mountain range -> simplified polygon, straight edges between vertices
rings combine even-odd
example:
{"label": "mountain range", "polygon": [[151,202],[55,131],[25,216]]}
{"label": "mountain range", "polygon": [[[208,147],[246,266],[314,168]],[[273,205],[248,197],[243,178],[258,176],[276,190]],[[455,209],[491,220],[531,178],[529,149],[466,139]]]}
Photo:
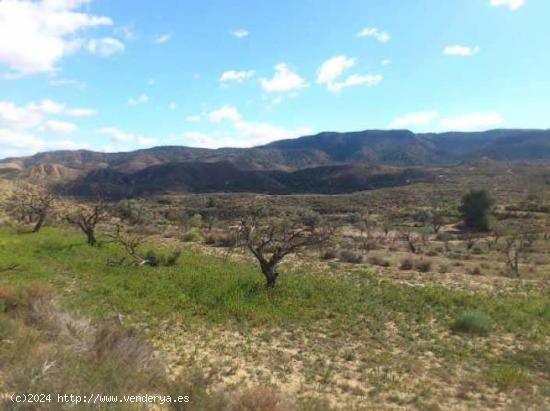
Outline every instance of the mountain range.
{"label": "mountain range", "polygon": [[326,132],[294,139],[276,141],[263,146],[248,148],[230,148],[210,149],[179,146],[166,146],[121,153],[107,153],[84,150],[43,152],[32,156],[0,160],[0,174],[8,178],[43,179],[57,185],[58,189],[74,195],[90,195],[99,190],[109,196],[122,197],[168,192],[193,193],[212,192],[311,193],[333,193],[359,191],[382,187],[403,185],[431,179],[430,167],[451,165],[466,161],[487,158],[499,161],[525,161],[550,160],[550,130],[500,129],[481,132],[416,133],[406,130],[368,130],[356,132]]}

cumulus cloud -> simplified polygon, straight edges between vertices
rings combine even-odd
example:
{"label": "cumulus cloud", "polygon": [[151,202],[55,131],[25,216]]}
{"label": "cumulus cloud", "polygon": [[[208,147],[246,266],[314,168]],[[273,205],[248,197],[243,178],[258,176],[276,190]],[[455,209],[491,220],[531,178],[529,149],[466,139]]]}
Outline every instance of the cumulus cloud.
{"label": "cumulus cloud", "polygon": [[357,32],[357,37],[361,37],[364,38],[368,37],[373,38],[377,40],[382,43],[386,43],[390,41],[390,35],[386,32],[374,27],[366,27],[358,33]]}
{"label": "cumulus cloud", "polygon": [[50,72],[56,70],[56,64],[65,56],[79,49],[84,40],[81,36],[85,30],[95,27],[112,25],[113,21],[109,17],[93,15],[85,12],[77,11],[90,0],[48,0],[36,1],[12,0],[2,0],[0,4],[0,64],[8,67],[10,71],[6,77],[16,77],[44,72]]}
{"label": "cumulus cloud", "polygon": [[338,92],[346,88],[360,85],[373,86],[379,84],[383,79],[383,75],[362,74],[352,74],[342,80],[338,80],[344,72],[355,65],[355,60],[344,56],[335,56],[322,63],[317,72],[317,83],[325,85],[327,89],[333,92]]}
{"label": "cumulus cloud", "polygon": [[317,72],[317,82],[323,84],[329,83],[334,81],[338,77],[347,69],[353,67],[355,63],[354,59],[343,56],[336,56],[329,59],[322,63]]}
{"label": "cumulus cloud", "polygon": [[227,131],[224,127],[223,135],[219,135],[195,131],[191,131],[183,135],[184,139],[190,144],[206,148],[231,147],[247,147],[265,144],[274,140],[294,138],[313,133],[310,127],[286,128],[263,122],[253,122],[245,120],[237,108],[232,106],[224,106],[216,110],[210,112],[205,115],[209,122],[213,123],[228,122],[232,129],[232,133]]}
{"label": "cumulus cloud", "polygon": [[144,146],[148,145],[152,145],[156,143],[156,139],[147,137],[142,135],[130,133],[115,127],[104,127],[97,130],[96,132],[101,135],[108,136],[111,143],[129,143],[138,144]]}
{"label": "cumulus cloud", "polygon": [[18,156],[32,154],[43,150],[85,148],[86,145],[68,140],[53,140],[42,137],[40,133],[46,133],[52,135],[72,133],[77,130],[77,125],[69,122],[59,120],[51,117],[67,116],[74,117],[95,114],[92,109],[71,109],[64,104],[47,99],[36,102],[32,102],[21,106],[9,101],[0,101],[0,158],[8,156]]}
{"label": "cumulus cloud", "polygon": [[383,75],[373,75],[369,74],[361,75],[353,74],[348,77],[343,81],[329,84],[328,89],[334,92],[338,92],[345,88],[362,85],[367,86],[373,86],[377,85],[381,83],[383,79]]}
{"label": "cumulus cloud", "polygon": [[146,104],[149,102],[149,98],[148,95],[143,93],[139,96],[135,98],[129,98],[128,101],[128,105],[131,106],[135,106],[139,105]]}
{"label": "cumulus cloud", "polygon": [[106,57],[125,50],[125,45],[120,41],[114,38],[110,37],[106,37],[102,38],[92,39],[87,42],[86,48],[90,53],[95,54]]}
{"label": "cumulus cloud", "polygon": [[476,46],[451,45],[453,46],[446,46],[442,52],[446,55],[464,57],[472,56],[476,54],[480,51],[480,47]]}
{"label": "cumulus cloud", "polygon": [[246,80],[251,78],[255,75],[255,71],[252,70],[244,71],[229,70],[223,72],[220,78],[220,82],[225,83],[233,81],[239,83],[241,83]]}
{"label": "cumulus cloud", "polygon": [[449,131],[470,131],[483,130],[489,128],[498,126],[503,123],[503,119],[500,114],[493,112],[476,112],[458,116],[442,118],[440,122],[440,128]]}
{"label": "cumulus cloud", "polygon": [[237,108],[230,106],[224,106],[216,110],[209,112],[207,116],[209,121],[214,123],[218,123],[225,120],[234,121],[238,121],[242,118]]}
{"label": "cumulus cloud", "polygon": [[231,33],[234,37],[241,38],[247,37],[249,34],[250,33],[246,30],[244,29],[238,29],[231,32]]}
{"label": "cumulus cloud", "polygon": [[47,120],[41,128],[45,132],[53,134],[70,134],[76,131],[78,128],[76,124],[68,122],[56,120]]}
{"label": "cumulus cloud", "polygon": [[170,33],[164,33],[166,34],[161,34],[154,37],[153,42],[154,44],[158,45],[166,43],[172,38],[172,34]]}
{"label": "cumulus cloud", "polygon": [[490,2],[491,6],[495,7],[504,6],[508,7],[510,10],[514,11],[525,5],[526,1],[527,0],[491,0]]}
{"label": "cumulus cloud", "polygon": [[0,127],[0,158],[24,156],[46,151],[57,150],[71,150],[88,148],[87,144],[78,143],[71,140],[48,140],[34,135],[30,133],[18,130],[5,129]]}
{"label": "cumulus cloud", "polygon": [[260,83],[263,89],[267,92],[287,92],[297,90],[306,87],[307,85],[306,81],[296,73],[290,70],[286,64],[280,63],[275,66],[275,73],[273,77],[269,79],[265,78],[260,78]]}
{"label": "cumulus cloud", "polygon": [[410,113],[403,116],[395,119],[390,123],[389,128],[394,129],[402,129],[419,127],[426,126],[432,123],[434,119],[438,116],[437,112],[431,111],[424,112],[420,112]]}

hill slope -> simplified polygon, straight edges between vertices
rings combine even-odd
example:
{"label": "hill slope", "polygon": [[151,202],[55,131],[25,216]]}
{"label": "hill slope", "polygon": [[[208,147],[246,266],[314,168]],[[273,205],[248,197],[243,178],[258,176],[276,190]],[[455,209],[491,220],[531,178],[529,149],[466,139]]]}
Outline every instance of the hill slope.
{"label": "hill slope", "polygon": [[[493,130],[482,132],[460,133],[456,132],[415,134],[407,130],[367,130],[347,133],[327,132],[295,139],[276,141],[260,147],[207,149],[177,146],[166,146],[121,153],[105,153],[82,150],[40,153],[30,157],[12,158],[0,161],[0,173],[8,178],[18,177],[56,182],[78,194],[88,193],[91,187],[101,187],[102,191],[124,196],[166,191],[186,192],[247,191],[267,193],[314,192],[327,193],[363,190],[379,186],[398,185],[429,178],[428,174],[411,167],[455,164],[460,162],[477,160],[485,157],[500,161],[550,160],[550,130]],[[393,166],[382,171],[370,166]]]}

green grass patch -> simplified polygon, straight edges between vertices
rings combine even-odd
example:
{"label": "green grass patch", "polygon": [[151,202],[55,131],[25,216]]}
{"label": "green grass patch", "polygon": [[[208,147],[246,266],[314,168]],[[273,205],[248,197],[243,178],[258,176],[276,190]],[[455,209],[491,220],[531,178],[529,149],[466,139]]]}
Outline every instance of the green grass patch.
{"label": "green grass patch", "polygon": [[497,365],[488,370],[486,375],[489,381],[497,385],[501,390],[505,390],[522,388],[528,385],[531,381],[529,373],[523,368],[513,365]]}
{"label": "green grass patch", "polygon": [[[374,274],[363,269],[345,276],[328,275],[312,272],[283,272],[274,290],[265,289],[263,278],[254,264],[238,263],[196,253],[185,253],[186,245],[181,243],[182,255],[172,267],[146,267],[108,266],[107,259],[125,255],[116,245],[107,243],[97,247],[88,247],[80,233],[69,229],[48,228],[37,234],[19,234],[9,229],[0,229],[0,261],[4,264],[20,264],[18,271],[5,272],[0,275],[0,283],[23,284],[37,281],[51,285],[63,296],[66,304],[88,315],[105,318],[117,311],[138,322],[152,323],[174,317],[186,322],[234,322],[251,325],[265,324],[272,325],[308,324],[317,320],[326,320],[336,328],[360,332],[378,332],[386,321],[400,321],[402,329],[436,319],[443,327],[464,310],[477,310],[488,313],[497,328],[534,337],[549,335],[550,305],[548,297],[535,290],[525,293],[503,293],[496,295],[451,290],[440,287],[415,287],[382,281]],[[146,244],[145,249],[160,249],[160,245]]]}
{"label": "green grass patch", "polygon": [[465,333],[473,335],[478,335],[485,336],[489,334],[492,328],[491,320],[489,316],[481,311],[472,310],[460,313],[455,320],[452,327],[453,331],[461,333]]}

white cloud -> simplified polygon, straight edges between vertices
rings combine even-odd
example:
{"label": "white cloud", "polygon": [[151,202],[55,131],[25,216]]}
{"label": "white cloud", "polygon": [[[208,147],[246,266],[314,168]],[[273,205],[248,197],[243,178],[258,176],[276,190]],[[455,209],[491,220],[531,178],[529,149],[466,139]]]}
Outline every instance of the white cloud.
{"label": "white cloud", "polygon": [[193,132],[188,132],[183,135],[184,138],[191,141],[191,145],[203,148],[215,148],[216,146],[215,142],[215,138],[208,134],[200,132],[192,131]]}
{"label": "white cloud", "polygon": [[296,73],[291,71],[286,64],[280,63],[275,66],[275,75],[270,79],[263,78],[259,80],[263,89],[267,92],[286,92],[300,89],[306,87],[307,85],[306,81]]}
{"label": "white cloud", "polygon": [[170,33],[164,33],[166,34],[161,34],[157,36],[153,39],[153,43],[158,45],[166,43],[172,38],[172,34]]}
{"label": "white cloud", "polygon": [[106,57],[125,50],[125,45],[120,41],[114,38],[110,37],[106,37],[102,38],[92,39],[87,42],[86,48],[90,53],[95,54]]}
{"label": "white cloud", "polygon": [[168,106],[169,109],[172,110],[172,111],[177,109],[177,104],[174,102],[170,102]]}
{"label": "white cloud", "polygon": [[320,84],[326,85],[327,89],[333,92],[338,92],[345,88],[360,85],[373,86],[379,84],[383,79],[382,75],[362,74],[364,75],[354,74],[350,75],[342,81],[338,81],[344,72],[355,65],[355,60],[344,56],[335,56],[322,63],[317,72],[317,82]]}
{"label": "white cloud", "polygon": [[302,136],[307,135],[312,133],[312,129],[308,127],[297,128],[293,129],[288,129],[270,124],[259,122],[251,122],[239,121],[234,124],[235,130],[239,133],[240,137],[238,141],[235,142],[235,145],[254,146],[268,143],[275,140],[296,138]]}
{"label": "white cloud", "polygon": [[67,140],[51,140],[41,137],[40,133],[63,134],[71,133],[77,130],[77,125],[48,117],[70,116],[74,117],[93,114],[94,110],[86,109],[75,109],[69,108],[64,104],[47,99],[36,102],[32,102],[20,107],[11,101],[0,101],[0,157],[29,155],[41,151],[64,149],[85,148],[85,145]]}
{"label": "white cloud", "polygon": [[385,59],[383,60],[382,61],[382,65],[387,65],[391,64],[392,61],[389,59]]}
{"label": "white cloud", "polygon": [[514,11],[518,9],[523,6],[526,2],[526,0],[491,0],[490,2],[491,6],[495,7],[502,6],[506,6],[510,8],[510,10]]}
{"label": "white cloud", "polygon": [[156,143],[156,139],[151,138],[141,135],[126,132],[118,128],[114,127],[104,127],[95,131],[99,134],[103,135],[108,136],[111,142],[118,143],[136,143],[140,145],[152,145]]}
{"label": "white cloud", "polygon": [[2,128],[0,126],[0,158],[24,156],[46,151],[57,150],[70,150],[87,148],[87,144],[78,143],[71,140],[48,140],[24,131]]}
{"label": "white cloud", "polygon": [[32,102],[27,105],[27,108],[35,112],[46,114],[52,114],[65,115],[73,117],[86,117],[95,115],[96,111],[92,109],[82,108],[67,108],[65,104],[59,103],[48,99],[44,99],[36,103]]}
{"label": "white cloud", "polygon": [[223,83],[234,81],[240,83],[244,81],[245,80],[249,79],[255,75],[255,71],[252,70],[244,71],[229,70],[223,72],[219,80]]}
{"label": "white cloud", "polygon": [[7,66],[11,71],[5,77],[12,78],[44,72],[50,72],[56,69],[56,64],[65,56],[75,51],[82,42],[82,38],[78,36],[86,29],[99,26],[112,25],[112,21],[109,17],[97,16],[75,10],[89,2],[89,0],[44,0],[40,1],[4,0],[0,2],[0,64]]}
{"label": "white cloud", "polygon": [[403,116],[395,119],[390,123],[389,128],[394,129],[402,129],[419,127],[426,126],[432,123],[434,119],[438,116],[437,112],[430,111],[428,112],[420,112],[410,113]]}
{"label": "white cloud", "polygon": [[354,66],[355,60],[342,55],[343,56],[336,56],[329,59],[322,63],[317,72],[317,82],[321,84],[325,84],[333,82],[336,78],[340,76],[345,70]]}
{"label": "white cloud", "polygon": [[354,74],[347,77],[344,81],[332,83],[328,84],[328,89],[333,92],[338,92],[345,88],[362,85],[367,86],[373,86],[377,85],[381,83],[383,79],[383,75],[373,75],[369,74],[361,75]]}
{"label": "white cloud", "polygon": [[206,114],[209,121],[213,123],[218,123],[222,121],[228,121],[233,130],[233,135],[227,131],[227,125],[224,123],[223,135],[208,134],[203,132],[193,131],[184,134],[183,137],[187,140],[191,140],[193,145],[210,148],[223,147],[247,147],[264,144],[274,140],[294,138],[312,133],[312,129],[308,127],[286,128],[263,122],[254,122],[246,121],[235,106],[225,106]]}
{"label": "white cloud", "polygon": [[136,98],[129,98],[128,101],[128,105],[133,106],[135,106],[143,104],[147,104],[149,100],[149,98],[147,94],[142,94]]}
{"label": "white cloud", "polygon": [[40,124],[43,118],[42,114],[33,110],[28,107],[19,107],[12,102],[4,101],[0,101],[0,127],[23,129],[26,129],[34,127]]}
{"label": "white cloud", "polygon": [[500,114],[493,112],[482,113],[481,111],[476,113],[471,113],[453,117],[442,118],[440,122],[440,128],[447,131],[470,131],[481,130],[501,125],[503,123],[503,119]]}
{"label": "white cloud", "polygon": [[249,32],[247,30],[243,29],[238,29],[231,32],[232,35],[238,38],[243,38],[248,36],[249,34]]}
{"label": "white cloud", "polygon": [[224,106],[208,113],[208,120],[214,123],[218,123],[225,120],[234,121],[238,121],[242,118],[237,108],[230,106]]}
{"label": "white cloud", "polygon": [[458,56],[463,57],[472,56],[476,54],[480,51],[480,47],[476,46],[451,45],[453,46],[446,46],[443,51],[444,54],[454,56]]}
{"label": "white cloud", "polygon": [[48,133],[57,134],[69,134],[74,132],[79,128],[75,124],[67,122],[56,120],[47,120],[41,128],[41,130]]}
{"label": "white cloud", "polygon": [[390,38],[390,35],[386,32],[373,27],[368,27],[357,33],[357,37],[370,37],[374,38],[380,42],[385,43],[389,42]]}
{"label": "white cloud", "polygon": [[45,116],[52,115],[56,115],[76,117],[81,117],[85,115],[93,115],[96,111],[89,109],[76,109],[68,108],[63,104],[51,100],[45,99],[38,102],[33,102],[29,103],[25,106],[18,106],[12,102],[6,101],[0,101],[0,127],[4,127],[12,129],[30,129],[38,126],[45,120]]}

